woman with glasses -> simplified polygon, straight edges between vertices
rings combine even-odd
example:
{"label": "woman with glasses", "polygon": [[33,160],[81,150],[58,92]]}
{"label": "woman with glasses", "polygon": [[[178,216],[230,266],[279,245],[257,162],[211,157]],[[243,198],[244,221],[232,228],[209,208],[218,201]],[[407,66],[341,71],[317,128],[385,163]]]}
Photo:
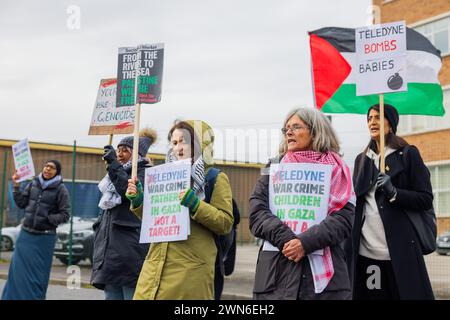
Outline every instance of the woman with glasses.
{"label": "woman with glasses", "polygon": [[22,227],[17,240],[9,269],[8,278],[2,294],[2,300],[45,300],[53,258],[53,253],[56,240],[56,228],[61,224],[67,222],[70,216],[70,201],[69,194],[62,180],[61,171],[61,164],[56,160],[48,160],[41,173],[36,177],[21,190],[18,181],[20,177],[17,172],[12,176],[14,201],[19,208],[25,209],[25,216],[23,220]]}
{"label": "woman with glasses", "polygon": [[[168,153],[166,162],[170,162],[184,159],[192,159],[191,180],[191,187],[185,192],[180,192],[180,204],[190,209],[190,234],[187,240],[171,242],[152,243],[148,254],[143,265],[139,278],[134,299],[141,300],[214,300],[214,276],[217,251],[214,234],[229,234],[233,225],[233,215],[231,187],[227,175],[222,172],[218,174],[212,191],[210,201],[206,200],[206,179],[212,163],[214,134],[210,126],[202,120],[179,121],[169,130],[168,139],[171,147]],[[133,210],[138,217],[142,218],[143,191],[140,183],[136,186],[135,180],[130,180],[127,195],[131,201]]]}
{"label": "woman with glasses", "polygon": [[[148,245],[139,243],[141,223],[130,210],[130,203],[125,194],[132,169],[133,136],[127,136],[120,141],[117,147],[117,152],[111,145],[105,146],[103,157],[106,163],[106,174],[98,186],[102,194],[99,204],[101,212],[97,222],[93,224],[94,235],[93,262],[91,280],[92,285],[99,289],[104,290],[106,300],[131,300],[133,296],[141,267],[148,249]],[[150,129],[141,129],[138,147],[137,176],[143,182],[145,169],[152,163],[146,158],[149,147],[156,141],[156,132]]]}
{"label": "woman with glasses", "polygon": [[326,218],[319,223],[297,234],[271,211],[269,200],[269,174],[262,175],[257,182],[250,198],[250,228],[253,235],[273,245],[277,250],[267,250],[264,244],[260,250],[257,262],[254,287],[254,298],[259,300],[272,299],[312,300],[317,299],[351,299],[351,288],[343,250],[340,245],[350,235],[354,216],[355,200],[349,168],[340,157],[338,139],[328,119],[316,109],[300,108],[288,113],[282,131],[284,137],[277,157],[269,162],[268,167],[272,163],[308,163],[332,165],[330,194]]}

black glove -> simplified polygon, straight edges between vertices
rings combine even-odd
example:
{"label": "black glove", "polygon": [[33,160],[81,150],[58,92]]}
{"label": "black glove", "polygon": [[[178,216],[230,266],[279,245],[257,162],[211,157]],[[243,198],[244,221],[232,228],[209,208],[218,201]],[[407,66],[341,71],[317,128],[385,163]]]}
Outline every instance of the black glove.
{"label": "black glove", "polygon": [[376,187],[377,189],[382,188],[383,191],[386,195],[389,200],[391,200],[395,196],[397,192],[396,188],[392,184],[390,176],[384,173],[380,172],[377,178]]}
{"label": "black glove", "polygon": [[104,152],[102,158],[109,164],[110,164],[115,160],[117,159],[116,153],[113,146],[109,145],[108,145],[104,147]]}

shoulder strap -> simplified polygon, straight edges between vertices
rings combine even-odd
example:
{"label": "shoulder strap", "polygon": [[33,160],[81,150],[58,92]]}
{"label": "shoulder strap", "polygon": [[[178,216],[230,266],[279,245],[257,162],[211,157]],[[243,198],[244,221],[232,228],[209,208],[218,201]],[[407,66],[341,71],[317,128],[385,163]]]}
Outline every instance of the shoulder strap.
{"label": "shoulder strap", "polygon": [[219,169],[212,167],[208,170],[208,171],[205,177],[205,202],[210,203],[210,202],[215,184],[220,171]]}

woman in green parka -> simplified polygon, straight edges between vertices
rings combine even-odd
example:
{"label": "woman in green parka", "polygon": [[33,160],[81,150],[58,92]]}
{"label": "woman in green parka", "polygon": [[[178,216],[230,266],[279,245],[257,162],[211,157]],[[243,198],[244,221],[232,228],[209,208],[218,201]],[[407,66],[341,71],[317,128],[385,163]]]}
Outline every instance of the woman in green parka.
{"label": "woman in green parka", "polygon": [[[180,193],[180,204],[189,208],[190,216],[190,228],[191,232],[187,240],[170,242],[152,243],[142,268],[133,299],[138,300],[199,300],[214,299],[214,273],[217,250],[213,234],[225,234],[230,232],[233,224],[232,199],[230,184],[227,176],[221,171],[217,178],[209,204],[205,202],[205,176],[212,161],[214,135],[210,126],[201,120],[178,121],[169,131],[168,138],[171,147],[168,153],[166,162],[192,158],[191,188],[184,192]],[[143,191],[140,183],[136,186],[135,179],[130,179],[127,194],[132,204],[131,209],[138,217],[142,218]]]}

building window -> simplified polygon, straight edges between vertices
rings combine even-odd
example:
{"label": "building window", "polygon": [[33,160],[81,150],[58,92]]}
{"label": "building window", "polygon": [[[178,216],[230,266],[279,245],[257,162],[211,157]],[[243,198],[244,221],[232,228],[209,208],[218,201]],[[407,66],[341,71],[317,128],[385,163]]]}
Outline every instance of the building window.
{"label": "building window", "polygon": [[450,17],[446,17],[414,28],[414,29],[422,34],[430,40],[436,48],[440,50],[442,55],[450,54],[450,45],[449,47],[450,39]]}
{"label": "building window", "polygon": [[446,164],[444,165],[436,165],[428,166],[431,174],[431,181],[433,189],[434,201],[434,206],[437,217],[450,216],[450,164]]}
{"label": "building window", "polygon": [[405,135],[412,134],[420,132],[431,131],[450,128],[450,88],[443,89],[443,101],[445,112],[444,116],[441,117],[437,116],[406,115],[401,115],[398,128],[398,135]]}

